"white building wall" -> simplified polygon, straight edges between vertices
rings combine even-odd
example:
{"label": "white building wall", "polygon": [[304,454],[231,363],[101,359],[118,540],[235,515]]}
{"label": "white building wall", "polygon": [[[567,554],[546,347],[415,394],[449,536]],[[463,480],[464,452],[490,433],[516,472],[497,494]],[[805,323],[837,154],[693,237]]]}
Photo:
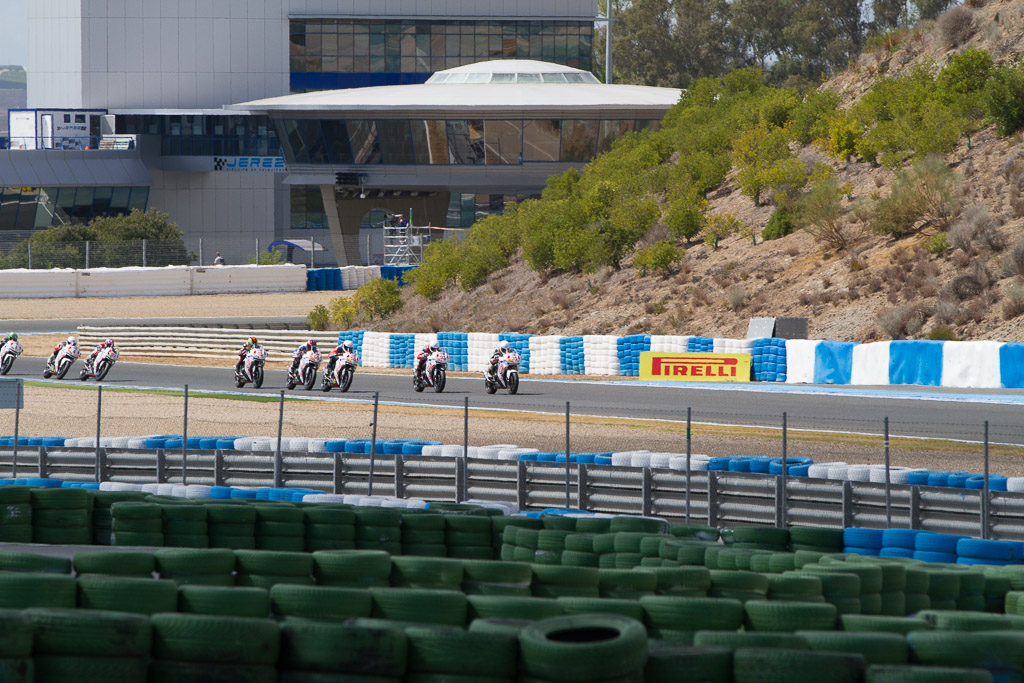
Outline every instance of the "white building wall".
{"label": "white building wall", "polygon": [[82,0],[52,0],[45,2],[27,0],[28,34],[28,55],[26,68],[28,72],[27,106],[31,108],[39,107],[60,108],[80,108],[88,105],[83,105],[82,48],[82,39],[84,28],[82,17]]}

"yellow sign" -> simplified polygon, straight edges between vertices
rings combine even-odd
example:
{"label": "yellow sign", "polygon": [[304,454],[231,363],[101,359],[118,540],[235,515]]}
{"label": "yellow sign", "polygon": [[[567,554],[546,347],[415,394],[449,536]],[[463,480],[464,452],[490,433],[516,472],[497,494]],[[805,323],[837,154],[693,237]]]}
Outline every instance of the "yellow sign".
{"label": "yellow sign", "polygon": [[641,352],[639,375],[641,380],[661,380],[711,382],[749,382],[751,375],[751,355],[698,352],[681,353]]}

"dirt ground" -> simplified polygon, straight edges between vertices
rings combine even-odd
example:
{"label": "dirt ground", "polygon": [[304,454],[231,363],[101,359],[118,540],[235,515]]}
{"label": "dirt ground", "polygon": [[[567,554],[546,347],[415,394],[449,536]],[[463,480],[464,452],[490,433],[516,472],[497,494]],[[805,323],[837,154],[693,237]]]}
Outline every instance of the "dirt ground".
{"label": "dirt ground", "polygon": [[306,316],[313,307],[319,304],[326,305],[330,300],[350,293],[321,291],[271,294],[229,294],[155,297],[94,298],[16,299],[0,299],[0,319],[33,319],[68,318],[86,320],[92,318],[136,318],[159,317],[212,318],[262,316]]}

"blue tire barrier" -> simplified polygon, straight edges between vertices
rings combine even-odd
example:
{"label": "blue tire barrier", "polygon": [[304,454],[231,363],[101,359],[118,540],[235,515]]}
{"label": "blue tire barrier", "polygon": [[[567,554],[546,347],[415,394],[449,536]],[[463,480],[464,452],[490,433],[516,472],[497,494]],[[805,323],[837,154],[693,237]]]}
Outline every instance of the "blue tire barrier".
{"label": "blue tire barrier", "polygon": [[921,532],[920,530],[900,529],[885,529],[882,535],[882,548],[902,548],[911,550],[915,549],[915,539]]}
{"label": "blue tire barrier", "polygon": [[729,457],[714,457],[709,460],[707,468],[710,471],[728,471],[731,458]]}
{"label": "blue tire barrier", "polygon": [[[43,439],[40,437],[30,437],[28,440],[28,446],[43,446]],[[66,445],[65,443],[60,445]]]}
{"label": "blue tire barrier", "polygon": [[1015,544],[1013,542],[964,538],[958,541],[956,548],[957,556],[978,559],[1008,561],[1013,560],[1016,553]]}
{"label": "blue tire barrier", "polygon": [[598,456],[595,454],[588,453],[578,454],[577,462],[583,464],[594,464]]}
{"label": "blue tire barrier", "polygon": [[741,458],[731,458],[727,465],[727,470],[731,472],[751,472],[751,463],[749,459],[740,457]]}
{"label": "blue tire barrier", "polygon": [[883,530],[874,529],[846,528],[843,532],[843,541],[845,546],[879,550],[883,545],[882,540]]}
{"label": "blue tire barrier", "polygon": [[789,467],[788,474],[791,476],[801,476],[805,477],[808,476],[809,472],[810,465],[797,465]]}
{"label": "blue tire barrier", "polygon": [[929,563],[955,563],[959,557],[954,553],[948,553],[914,550],[913,559]]}
{"label": "blue tire barrier", "polygon": [[536,456],[537,456],[536,460],[539,462],[555,462],[559,454],[552,452],[546,452],[544,453],[537,453]]}
{"label": "blue tire barrier", "polygon": [[599,455],[595,457],[594,464],[601,465],[612,465],[612,456],[603,456]]}
{"label": "blue tire barrier", "polygon": [[234,442],[239,437],[223,437],[217,439],[216,444],[216,448],[220,450],[234,450]]}
{"label": "blue tire barrier", "polygon": [[[787,472],[791,472],[794,466],[810,465],[814,463],[810,458],[804,457],[787,457]],[[769,465],[769,474],[782,475],[782,457],[778,458],[772,458]]]}
{"label": "blue tire barrier", "polygon": [[772,458],[769,456],[752,456],[750,459],[750,473],[769,474],[769,471]]}
{"label": "blue tire barrier", "polygon": [[845,546],[842,551],[847,554],[854,554],[868,556],[879,556],[881,552],[879,548],[868,548],[852,546]]}
{"label": "blue tire barrier", "polygon": [[369,440],[363,439],[355,439],[351,440],[346,440],[344,447],[344,453],[360,454],[368,452],[367,448],[369,445]]}
{"label": "blue tire barrier", "polygon": [[218,439],[214,437],[204,437],[199,440],[199,444],[198,448],[205,450],[213,450],[217,448]]}
{"label": "blue tire barrier", "polygon": [[955,563],[959,565],[977,565],[1000,566],[1008,566],[1016,563],[1014,561],[1006,560],[1000,560],[966,557],[958,557]]}
{"label": "blue tire barrier", "polygon": [[520,454],[519,459],[520,461],[537,462],[537,453],[526,453],[524,454]]}
{"label": "blue tire barrier", "polygon": [[169,450],[180,450],[182,446],[182,439],[178,438],[174,439],[168,439],[164,441],[162,447]]}
{"label": "blue tire barrier", "polygon": [[210,499],[231,499],[232,488],[223,486],[213,486],[210,490]]}
{"label": "blue tire barrier", "polygon": [[[41,441],[40,445],[46,447],[56,447],[64,445],[64,437],[45,437],[40,440]],[[19,436],[19,444],[23,443]],[[13,446],[13,440],[12,443]]]}
{"label": "blue tire barrier", "polygon": [[940,487],[946,487],[948,481],[949,473],[943,472],[929,472],[926,485]]}
{"label": "blue tire barrier", "polygon": [[62,482],[58,480],[45,478],[29,478],[25,480],[25,485],[36,487],[45,487],[58,488],[62,486]]}
{"label": "blue tire barrier", "polygon": [[904,558],[913,558],[915,551],[913,549],[901,547],[884,547],[879,551],[879,556],[883,557]]}
{"label": "blue tire barrier", "polygon": [[231,498],[234,499],[236,498],[241,499],[257,499],[257,492],[254,490],[246,490],[233,488],[231,492]]}
{"label": "blue tire barrier", "polygon": [[950,554],[956,555],[958,542],[965,536],[942,534],[925,532],[918,535],[915,539],[915,550],[928,552]]}
{"label": "blue tire barrier", "polygon": [[930,471],[922,470],[920,471],[913,471],[908,473],[907,485],[928,485],[928,480],[931,473]]}
{"label": "blue tire barrier", "polygon": [[[989,487],[990,491],[1007,491],[1007,477],[1000,475],[989,475]],[[966,489],[979,490],[984,489],[985,476],[980,474],[969,477],[966,482]]]}
{"label": "blue tire barrier", "polygon": [[324,446],[325,452],[332,453],[341,453],[345,452],[345,446],[347,442],[346,440],[331,440],[326,442]]}
{"label": "blue tire barrier", "polygon": [[948,474],[946,485],[951,488],[966,488],[967,479],[975,475],[965,472],[956,472]]}

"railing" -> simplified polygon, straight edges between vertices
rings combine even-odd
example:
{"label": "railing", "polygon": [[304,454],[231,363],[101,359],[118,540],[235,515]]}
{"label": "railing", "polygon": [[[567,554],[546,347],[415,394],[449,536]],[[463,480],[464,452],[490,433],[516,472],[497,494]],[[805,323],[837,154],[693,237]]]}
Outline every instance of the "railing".
{"label": "railing", "polygon": [[92,268],[161,267],[172,265],[188,265],[201,259],[196,252],[190,250],[183,240],[142,240],[69,241],[65,242],[34,242],[27,240],[13,243],[5,253],[0,253],[0,269],[28,269],[43,270],[57,268],[87,269]]}
{"label": "railing", "polygon": [[52,135],[54,136],[17,136],[6,138],[3,149],[20,150],[50,150],[73,151],[96,150],[128,150],[136,148],[136,136],[130,135],[72,136]]}
{"label": "railing", "polygon": [[446,501],[489,500],[510,503],[526,511],[569,506],[595,512],[643,515],[703,522],[713,526],[745,525],[906,528],[1018,541],[1024,540],[1024,493],[990,492],[989,510],[982,512],[982,491],[920,486],[890,485],[887,517],[885,484],[830,480],[738,473],[676,470],[530,462],[399,455],[376,458],[373,463],[373,485],[370,491],[371,456],[335,453],[284,453],[190,450],[184,463],[181,450],[49,447],[18,448],[17,459],[11,446],[0,447],[0,476],[30,475],[76,481],[167,482],[249,487],[272,486],[308,487],[340,494],[367,494]]}
{"label": "railing", "polygon": [[305,331],[257,330],[240,332],[236,329],[224,329],[177,327],[99,327],[79,326],[78,335],[83,345],[95,344],[109,337],[115,339],[120,350],[127,354],[216,358],[235,358],[243,341],[251,334],[257,336],[260,344],[270,354],[286,355],[276,360],[290,359],[294,349],[312,337],[326,348],[334,348],[337,342],[337,333],[320,333]]}

